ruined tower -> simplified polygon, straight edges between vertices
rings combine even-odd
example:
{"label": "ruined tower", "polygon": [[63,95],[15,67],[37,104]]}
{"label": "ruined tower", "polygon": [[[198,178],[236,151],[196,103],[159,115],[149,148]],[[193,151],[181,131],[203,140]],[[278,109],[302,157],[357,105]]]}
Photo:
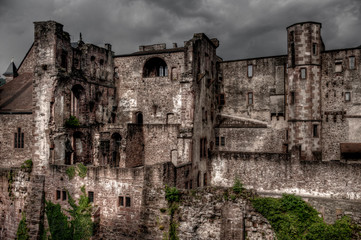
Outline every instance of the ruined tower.
{"label": "ruined tower", "polygon": [[321,52],[324,48],[320,33],[321,27],[321,23],[311,22],[305,22],[292,25],[287,28],[288,40],[288,80],[286,84],[288,89],[287,94],[287,103],[289,127],[288,133],[289,137],[290,148],[296,146],[300,147],[301,160],[314,160],[320,151],[321,105]]}

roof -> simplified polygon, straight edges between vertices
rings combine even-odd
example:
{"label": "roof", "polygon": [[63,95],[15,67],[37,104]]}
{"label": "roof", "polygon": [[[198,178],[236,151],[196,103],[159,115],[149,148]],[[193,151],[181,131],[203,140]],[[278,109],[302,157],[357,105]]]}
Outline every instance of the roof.
{"label": "roof", "polygon": [[4,85],[0,87],[0,113],[5,112],[32,112],[32,89],[33,73],[24,73],[15,78],[11,81]]}
{"label": "roof", "polygon": [[12,60],[8,67],[6,71],[4,71],[6,72],[2,74],[5,76],[11,76],[16,77],[17,75],[17,69],[13,61]]}
{"label": "roof", "polygon": [[185,48],[183,47],[178,47],[180,48],[163,49],[159,50],[147,51],[140,51],[129,54],[119,55],[114,56],[115,58],[118,57],[138,56],[143,55],[160,54],[166,53],[181,52],[185,50]]}

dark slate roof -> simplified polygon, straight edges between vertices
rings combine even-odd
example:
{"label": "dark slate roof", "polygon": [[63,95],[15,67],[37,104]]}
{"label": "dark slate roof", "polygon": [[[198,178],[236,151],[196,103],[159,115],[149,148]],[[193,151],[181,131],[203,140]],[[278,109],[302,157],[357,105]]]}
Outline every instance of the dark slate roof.
{"label": "dark slate roof", "polygon": [[0,87],[0,112],[31,112],[32,110],[32,89],[33,73],[24,73],[15,78],[11,81]]}
{"label": "dark slate roof", "polygon": [[116,55],[113,57],[120,57],[137,56],[143,55],[160,54],[166,53],[181,52],[185,50],[185,48],[183,47],[178,47],[180,48],[163,49],[158,50],[144,51],[140,51],[129,54],[120,55]]}
{"label": "dark slate roof", "polygon": [[3,75],[6,76],[11,76],[16,77],[17,75],[17,69],[14,63],[15,62],[11,62],[7,69]]}

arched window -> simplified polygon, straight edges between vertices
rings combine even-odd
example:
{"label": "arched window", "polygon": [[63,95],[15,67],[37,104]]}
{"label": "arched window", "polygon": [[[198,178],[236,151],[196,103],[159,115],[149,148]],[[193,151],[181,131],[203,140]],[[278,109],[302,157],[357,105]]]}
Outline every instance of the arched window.
{"label": "arched window", "polygon": [[82,93],[83,95],[84,89],[81,85],[74,85],[72,89],[71,90],[71,115],[74,116],[79,117],[80,109],[80,105],[81,97]]}
{"label": "arched window", "polygon": [[136,113],[136,124],[143,124],[143,114],[141,112],[137,112],[139,113]]}
{"label": "arched window", "polygon": [[162,59],[157,57],[149,59],[146,63],[145,63],[143,71],[143,77],[157,77],[168,76],[168,68],[166,62]]}

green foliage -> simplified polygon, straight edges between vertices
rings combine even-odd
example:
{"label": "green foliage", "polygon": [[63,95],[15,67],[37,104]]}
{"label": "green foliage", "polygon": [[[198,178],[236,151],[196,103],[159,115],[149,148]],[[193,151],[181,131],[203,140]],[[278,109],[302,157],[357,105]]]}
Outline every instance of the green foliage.
{"label": "green foliage", "polygon": [[69,197],[69,198],[68,202],[71,208],[67,210],[69,213],[71,217],[71,221],[70,221],[73,231],[73,240],[81,240],[90,239],[93,233],[93,223],[91,217],[91,215],[92,207],[86,194],[85,188],[84,185],[81,189],[82,194],[79,200],[77,205],[75,201],[68,193]]}
{"label": "green foliage", "polygon": [[80,125],[79,121],[76,117],[71,115],[67,121],[66,119],[65,126],[65,127],[72,128],[79,127]]}
{"label": "green foliage", "polygon": [[235,180],[235,182],[232,188],[232,189],[235,194],[239,194],[243,192],[244,188],[243,185],[237,177]]}
{"label": "green foliage", "polygon": [[68,192],[68,202],[71,208],[66,210],[70,216],[70,222],[68,217],[63,213],[60,205],[51,203],[53,202],[47,201],[45,209],[49,225],[51,236],[51,240],[61,239],[74,240],[89,240],[93,234],[94,224],[92,221],[91,216],[92,207],[87,196],[86,195],[85,188],[84,185],[81,189],[82,193],[78,202],[78,205]]}
{"label": "green foliage", "polygon": [[32,170],[33,164],[32,159],[29,159],[25,161],[24,162],[21,166],[22,167],[20,168],[26,172],[30,173]]}
{"label": "green foliage", "polygon": [[68,167],[66,170],[66,174],[68,175],[69,179],[69,180],[73,179],[76,173],[76,171],[74,166],[70,166],[72,167]]}
{"label": "green foliage", "polygon": [[178,235],[177,237],[177,232],[178,224],[176,222],[172,221],[170,224],[169,231],[169,236],[168,234],[169,238],[167,239],[172,240],[179,240]]}
{"label": "green foliage", "polygon": [[84,178],[86,177],[87,173],[87,167],[85,166],[81,163],[77,164],[77,169],[76,169],[78,173],[79,177]]}
{"label": "green foliage", "polygon": [[267,218],[275,231],[278,239],[283,240],[299,239],[310,240],[316,239],[319,240],[325,239],[330,240],[336,240],[341,239],[346,240],[352,238],[352,225],[349,218],[345,217],[335,222],[335,224],[331,225],[326,224],[318,215],[317,211],[299,197],[292,195],[284,194],[281,199],[269,198],[257,198],[252,201],[253,205],[257,211]]}
{"label": "green foliage", "polygon": [[27,228],[26,217],[24,213],[23,212],[22,217],[19,223],[16,235],[16,239],[19,240],[26,240],[30,239],[28,231],[30,230]]}
{"label": "green foliage", "polygon": [[165,191],[165,197],[166,199],[169,203],[178,202],[180,201],[180,194],[177,188],[175,187],[168,187],[166,184]]}
{"label": "green foliage", "polygon": [[166,208],[161,208],[160,211],[161,213],[165,213],[166,212]]}
{"label": "green foliage", "polygon": [[59,204],[54,204],[50,201],[46,201],[46,203],[45,210],[48,222],[52,240],[71,239],[72,239],[72,231],[73,233],[72,227],[68,221],[68,217],[62,212],[61,207]]}
{"label": "green foliage", "polygon": [[14,181],[14,174],[12,170],[10,170],[7,177],[8,181],[8,189],[9,197],[11,198],[15,197],[13,195],[12,189],[13,187],[12,185]]}

